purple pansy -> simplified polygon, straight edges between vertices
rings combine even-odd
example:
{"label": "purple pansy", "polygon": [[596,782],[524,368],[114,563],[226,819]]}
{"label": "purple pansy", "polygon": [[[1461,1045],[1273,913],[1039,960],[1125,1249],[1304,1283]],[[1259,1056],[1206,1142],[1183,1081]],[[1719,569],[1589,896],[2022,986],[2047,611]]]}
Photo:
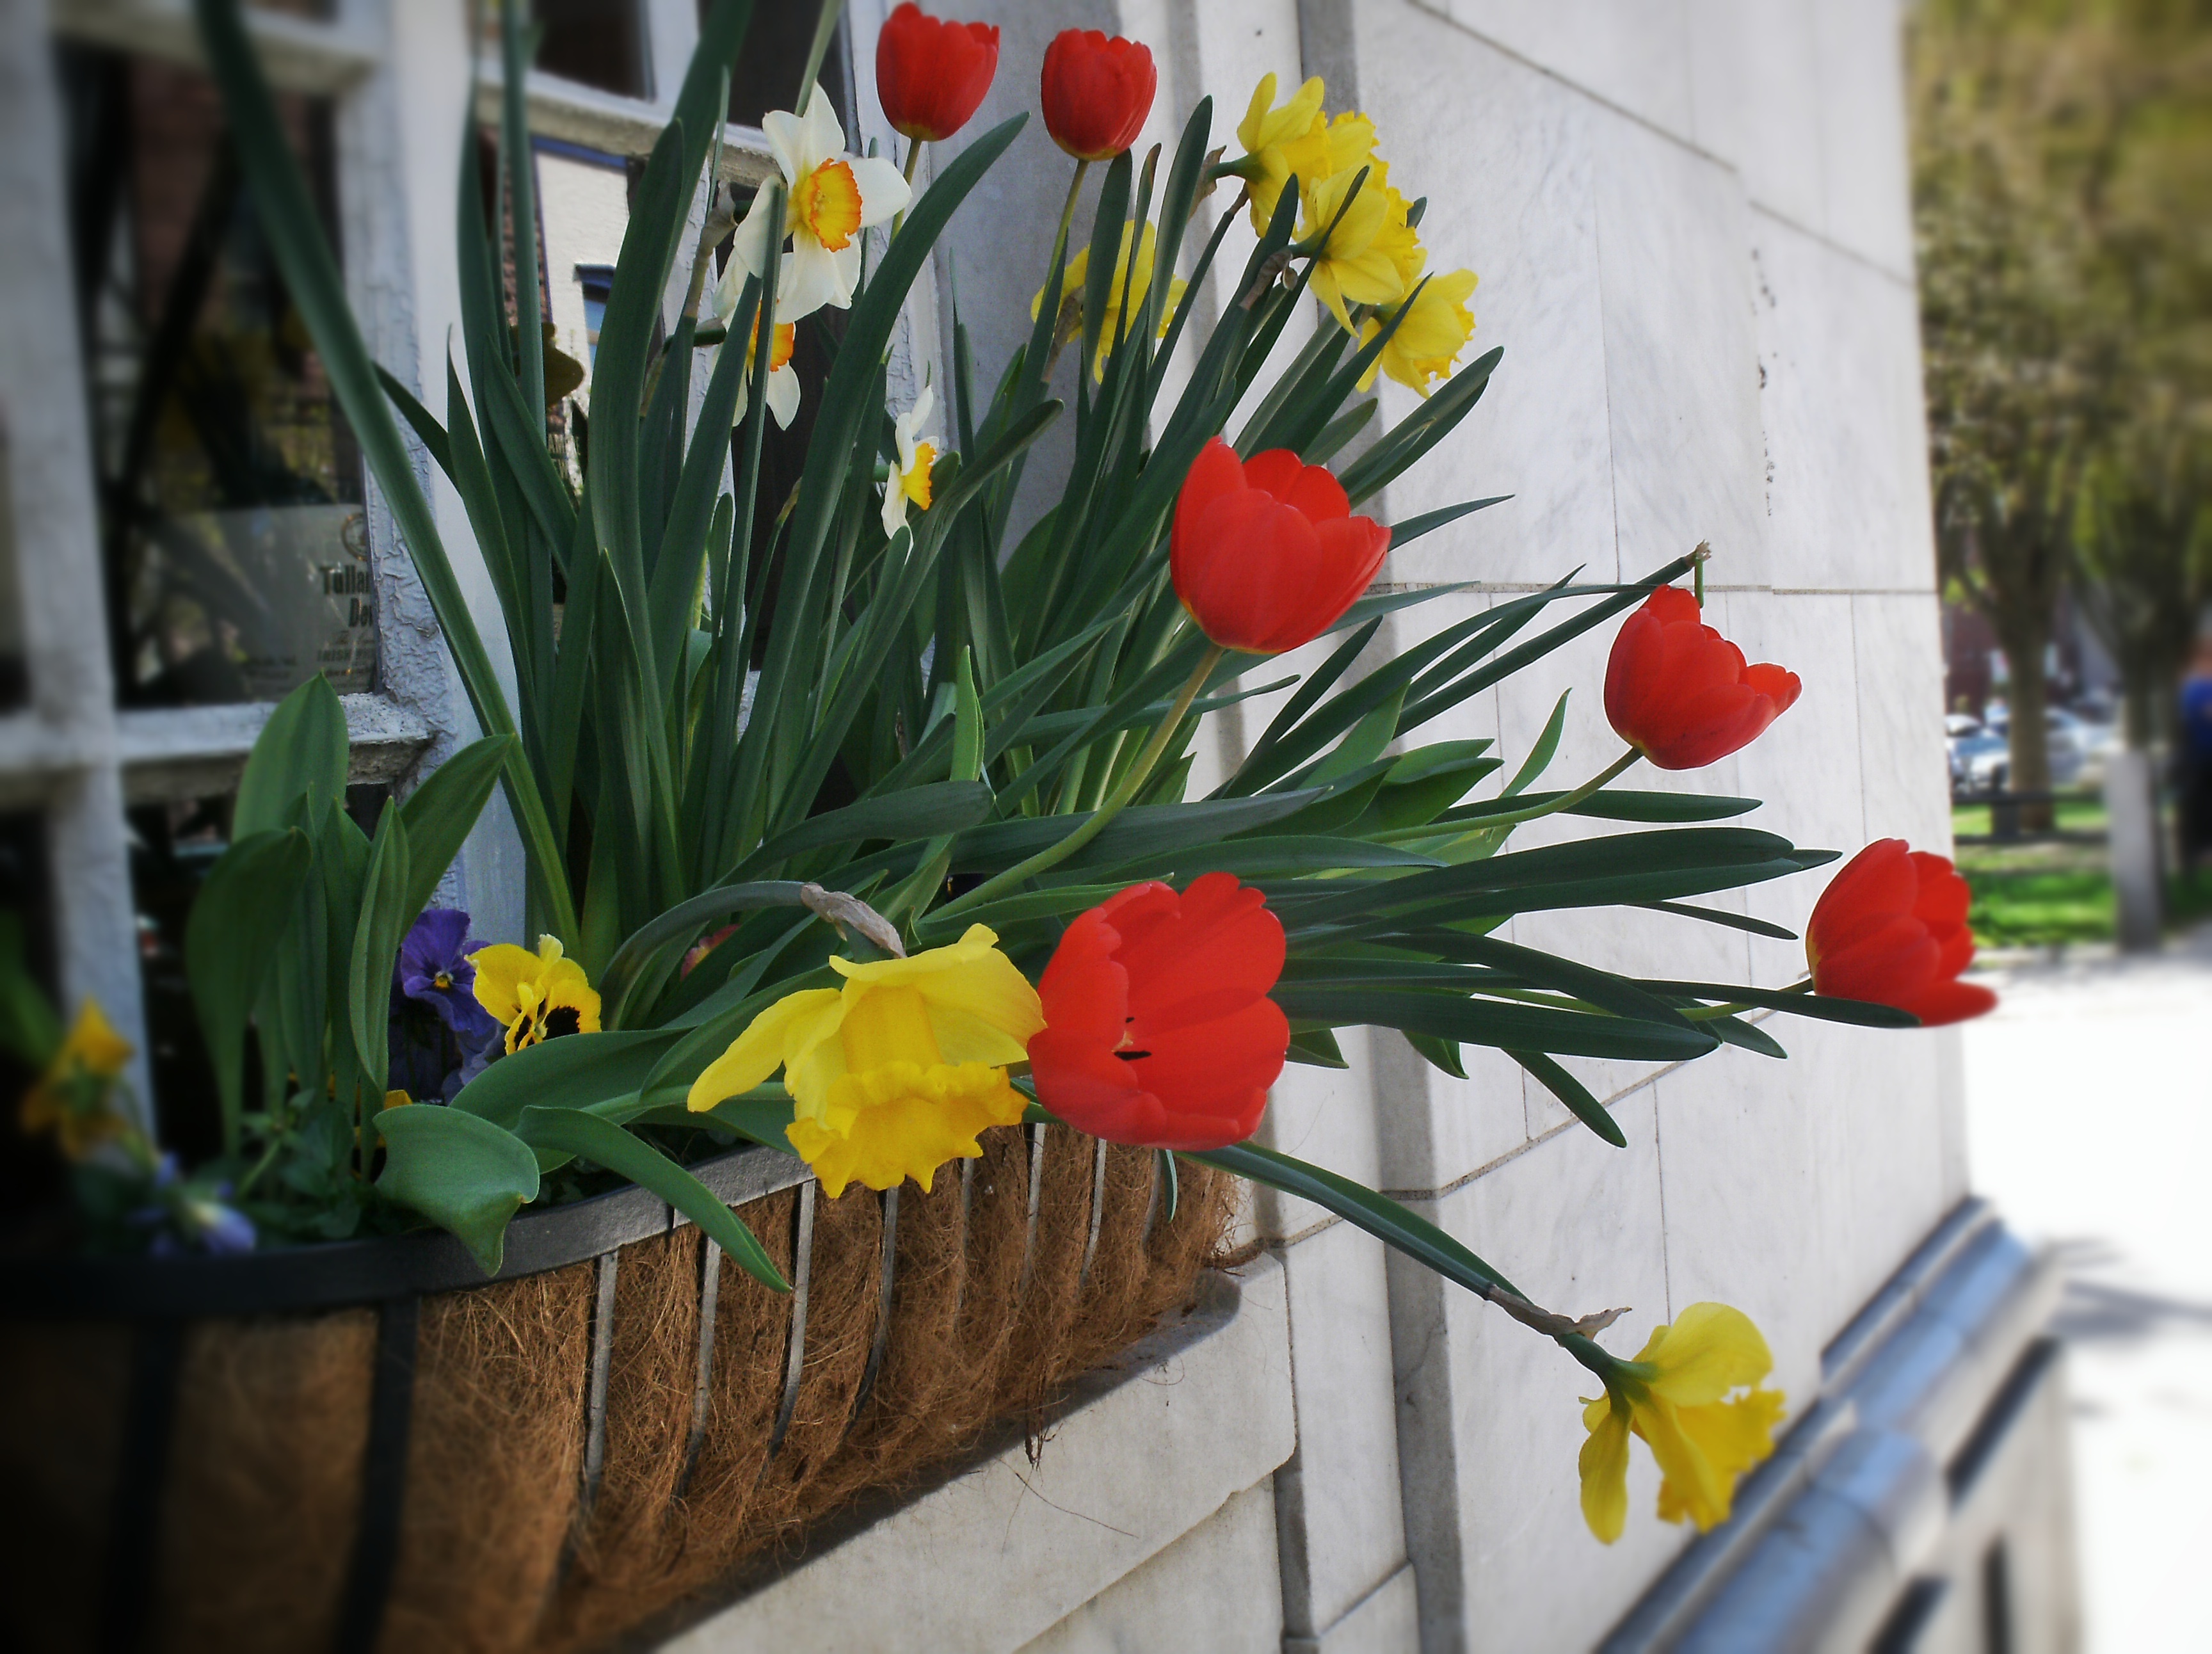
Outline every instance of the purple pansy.
{"label": "purple pansy", "polygon": [[476,969],[466,956],[482,945],[467,939],[471,921],[466,911],[425,909],[401,944],[395,966],[394,988],[407,999],[433,1009],[447,1029],[471,1049],[496,1029],[497,1025],[476,999],[473,990]]}

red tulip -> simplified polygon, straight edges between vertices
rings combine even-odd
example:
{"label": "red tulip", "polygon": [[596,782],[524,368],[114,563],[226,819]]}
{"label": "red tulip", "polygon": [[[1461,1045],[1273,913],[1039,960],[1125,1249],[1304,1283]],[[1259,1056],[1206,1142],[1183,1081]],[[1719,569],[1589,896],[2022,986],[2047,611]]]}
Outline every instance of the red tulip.
{"label": "red tulip", "polygon": [[1748,745],[1797,699],[1802,686],[1796,675],[1772,663],[1747,666],[1741,650],[1701,621],[1698,600],[1687,591],[1668,586],[1656,589],[1622,626],[1611,651],[1605,690],[1606,713],[1615,731],[1662,769],[1686,769],[1709,764]]}
{"label": "red tulip", "polygon": [[999,58],[999,27],[978,22],[957,22],[930,17],[909,0],[894,9],[878,37],[877,69],[879,101],[892,128],[915,141],[941,141],[960,130],[974,114],[993,82]]}
{"label": "red tulip", "polygon": [[1290,1033],[1284,1012],[1267,995],[1280,975],[1286,949],[1282,927],[1261,894],[1221,872],[1195,879],[1181,895],[1158,881],[1132,886],[1071,923],[1038,986],[1047,1025],[1027,1045],[1040,1101],[1079,1129],[1115,1142],[1189,1152],[1221,1148],[1253,1134],[1285,1060]]}
{"label": "red tulip", "polygon": [[1990,989],[1955,980],[1974,957],[1974,944],[1966,922],[1971,891],[1949,860],[1932,854],[1910,851],[1903,839],[1875,841],[1837,873],[1816,904],[1807,929],[1806,949],[1816,992],[1824,994],[1888,1005],[1914,1014],[1925,1026],[1953,1023],[1984,1014],[1997,1002]]}
{"label": "red tulip", "polygon": [[1041,98],[1046,129],[1063,150],[1081,161],[1103,161],[1124,152],[1133,143],[1151,108],[1157,88],[1157,69],[1147,46],[1097,31],[1070,29],[1059,33],[1046,51],[1041,75]]}
{"label": "red tulip", "polygon": [[1191,467],[1178,498],[1171,535],[1171,575],[1185,610],[1215,643],[1249,653],[1273,653],[1295,648],[1324,632],[1357,600],[1376,573],[1389,544],[1389,530],[1369,518],[1352,516],[1344,489],[1324,467],[1302,465],[1290,449],[1268,450],[1241,464],[1234,450],[1218,437],[1209,442]]}

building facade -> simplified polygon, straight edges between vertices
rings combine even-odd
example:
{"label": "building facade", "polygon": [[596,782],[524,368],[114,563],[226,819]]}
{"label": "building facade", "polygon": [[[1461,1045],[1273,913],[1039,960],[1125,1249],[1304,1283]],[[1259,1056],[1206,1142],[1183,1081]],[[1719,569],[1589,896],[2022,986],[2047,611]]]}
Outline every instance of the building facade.
{"label": "building facade", "polygon": [[[1797,1021],[1785,1064],[1733,1049],[1679,1071],[1571,1062],[1629,1139],[1609,1149],[1500,1055],[1471,1049],[1466,1080],[1446,1078],[1392,1033],[1346,1041],[1348,1070],[1290,1069],[1261,1139],[1395,1195],[1571,1313],[1630,1305],[1607,1342],[1630,1351],[1686,1304],[1717,1298],[1749,1312],[1772,1345],[1796,1432],[1729,1528],[1705,1539],[1652,1518],[1656,1478],[1638,1460],[1627,1534],[1597,1546],[1576,1504],[1582,1371],[1556,1348],[1316,1210],[1268,1196],[1250,1209],[1246,1263],[1209,1286],[1196,1312],[1092,1383],[1034,1454],[1011,1444],[824,1536],[807,1560],[670,1624],[671,1646],[1317,1649],[1855,1646],[2066,1646],[2070,1611],[2055,1365],[2035,1339],[2046,1278],[1967,1195],[1957,1041],[1943,1031],[1878,1035]],[[1329,108],[1369,112],[1438,267],[1476,270],[1477,346],[1506,352],[1483,404],[1376,505],[1386,521],[1477,496],[1512,496],[1395,557],[1389,582],[1459,587],[1386,623],[1376,659],[1443,623],[1565,575],[1631,579],[1708,541],[1708,600],[1726,635],[1803,678],[1804,697],[1765,740],[1696,777],[1698,788],[1767,800],[1750,822],[1848,854],[1882,836],[1948,848],[1943,700],[1907,192],[1899,10],[1883,0],[971,0],[1002,32],[1000,77],[971,131],[1035,104],[1036,64],[1059,28],[1096,27],[1152,46],[1161,88],[1140,146],[1171,142],[1201,95],[1225,144],[1260,76],[1326,78]],[[65,998],[95,994],[150,1057],[138,1089],[160,1106],[163,1064],[187,1062],[173,961],[181,885],[274,694],[318,669],[344,687],[359,787],[405,788],[474,731],[428,607],[310,361],[267,328],[249,225],[206,203],[222,168],[183,0],[16,0],[0,17],[0,398],[8,468],[0,514],[0,865]],[[497,99],[495,63],[473,63],[461,0],[303,0],[256,10],[253,27],[323,191],[356,307],[380,362],[434,404],[459,311],[450,202],[467,120]],[[541,7],[557,35],[528,88],[548,201],[544,264],[556,344],[585,364],[626,205],[623,180],[666,117],[697,27],[692,0]],[[957,218],[896,353],[895,383],[938,378],[955,295],[988,378],[1026,329],[1067,166],[1034,123]],[[139,412],[193,250],[221,299],[223,360],[264,363],[248,387],[281,461],[241,480],[218,470],[216,437]],[[1650,914],[1523,916],[1508,934],[1641,975],[1781,983],[1802,974],[1794,946]],[[1516,763],[1568,694],[1557,774],[1592,773],[1617,751],[1598,702],[1607,635],[1595,633],[1451,715],[1446,738],[1489,737]],[[496,802],[444,889],[489,939],[521,939],[520,855]],[[889,141],[866,71],[886,4],[854,0],[830,73],[857,141]],[[482,617],[496,613],[459,500],[420,460]],[[1750,916],[1802,929],[1819,874],[1729,896]],[[785,99],[736,88],[726,175],[761,175],[757,112]],[[811,8],[763,5],[763,64],[800,63]],[[1266,698],[1217,715],[1200,763],[1232,763]],[[323,587],[273,605],[258,569],[304,567]],[[195,661],[222,639],[257,671],[213,682]],[[137,147],[96,152],[123,111]],[[1047,438],[1029,477],[1048,489],[1057,452]],[[1413,401],[1386,384],[1386,423]]]}

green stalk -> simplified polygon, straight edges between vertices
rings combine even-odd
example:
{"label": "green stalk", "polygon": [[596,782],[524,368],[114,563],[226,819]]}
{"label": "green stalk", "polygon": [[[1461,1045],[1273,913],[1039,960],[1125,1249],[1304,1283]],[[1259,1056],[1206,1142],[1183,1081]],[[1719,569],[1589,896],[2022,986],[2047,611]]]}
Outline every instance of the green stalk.
{"label": "green stalk", "polygon": [[1103,804],[1070,834],[1012,867],[1006,869],[936,912],[931,927],[939,930],[958,914],[1008,892],[1071,857],[1094,840],[1136,795],[1169,747],[1191,704],[1225,651],[1222,645],[1212,644],[1131,768]]}

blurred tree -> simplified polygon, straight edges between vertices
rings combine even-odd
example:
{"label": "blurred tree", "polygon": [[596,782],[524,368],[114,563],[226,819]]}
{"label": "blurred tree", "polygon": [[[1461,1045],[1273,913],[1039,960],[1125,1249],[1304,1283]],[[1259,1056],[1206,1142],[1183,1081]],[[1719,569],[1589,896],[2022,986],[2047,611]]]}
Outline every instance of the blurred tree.
{"label": "blurred tree", "polygon": [[[2124,669],[2131,706],[2162,702],[2179,665],[2171,635],[2194,623],[2191,593],[2201,602],[2201,453],[2212,392],[2212,0],[1924,0],[1913,21],[1914,195],[1940,571],[1948,593],[1988,614],[2011,670],[2011,787],[2023,792],[2048,788],[2045,662],[2060,588],[2073,579]],[[2143,739],[2148,713],[2134,713],[2130,738]]]}
{"label": "blurred tree", "polygon": [[2122,672],[2127,744],[2141,749],[2172,734],[2177,686],[2190,659],[2201,613],[2212,597],[2212,442],[2164,397],[2128,417],[2094,463],[2085,488],[2076,542],[2083,609]]}

